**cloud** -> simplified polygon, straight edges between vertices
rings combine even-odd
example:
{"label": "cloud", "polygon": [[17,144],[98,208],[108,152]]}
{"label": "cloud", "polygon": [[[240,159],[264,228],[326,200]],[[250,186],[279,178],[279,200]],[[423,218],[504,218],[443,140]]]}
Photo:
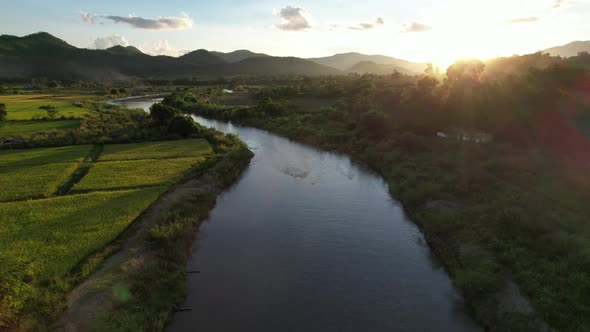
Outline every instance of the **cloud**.
{"label": "cloud", "polygon": [[193,24],[193,20],[185,13],[181,13],[181,16],[177,17],[160,17],[153,19],[146,18],[130,15],[128,17],[116,16],[103,16],[103,17],[116,23],[125,23],[139,29],[160,30],[179,30],[192,28]]}
{"label": "cloud", "polygon": [[537,17],[525,17],[521,18],[517,18],[505,21],[505,23],[511,24],[530,23],[534,22],[539,21],[539,18]]}
{"label": "cloud", "polygon": [[354,26],[349,26],[348,29],[353,30],[369,30],[385,24],[384,18],[380,17],[373,22],[371,23],[359,23],[358,25]]}
{"label": "cloud", "polygon": [[92,14],[86,12],[80,11],[79,14],[82,20],[87,23],[89,24],[93,24],[94,22],[95,16]]}
{"label": "cloud", "polygon": [[275,15],[280,17],[283,23],[275,25],[278,28],[285,31],[302,31],[311,28],[311,26],[307,18],[306,19],[307,14],[303,8],[288,5],[288,6],[275,13]]}
{"label": "cloud", "polygon": [[92,45],[93,48],[98,49],[106,49],[117,45],[126,46],[124,47],[129,46],[129,42],[127,41],[125,37],[118,35],[111,35],[113,36],[100,37],[95,39]]}
{"label": "cloud", "polygon": [[563,0],[555,0],[552,6],[553,9],[554,7],[554,9],[562,7],[562,6],[566,4],[564,3],[567,1]]}
{"label": "cloud", "polygon": [[432,27],[425,24],[417,23],[419,22],[414,22],[409,25],[405,24],[403,27],[403,32],[409,33],[416,32],[428,32],[432,30]]}
{"label": "cloud", "polygon": [[185,50],[180,50],[170,45],[169,40],[158,40],[153,44],[147,47],[140,47],[141,51],[147,54],[154,55],[164,55],[177,57],[189,53]]}

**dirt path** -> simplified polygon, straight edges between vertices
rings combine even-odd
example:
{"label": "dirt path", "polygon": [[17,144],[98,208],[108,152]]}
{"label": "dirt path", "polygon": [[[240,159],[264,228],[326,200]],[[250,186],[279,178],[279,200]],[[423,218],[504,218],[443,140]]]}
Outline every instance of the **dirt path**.
{"label": "dirt path", "polygon": [[143,213],[123,235],[124,242],[119,252],[107,259],[103,264],[101,268],[71,292],[66,300],[67,308],[52,328],[58,331],[89,331],[95,329],[100,322],[100,318],[114,309],[121,296],[118,292],[122,282],[128,274],[139,271],[150,262],[154,260],[154,251],[144,239],[151,226],[155,224],[162,215],[172,210],[175,205],[196,195],[206,193],[217,195],[223,190],[216,180],[216,170],[220,163],[201,176],[176,186],[164,194]]}

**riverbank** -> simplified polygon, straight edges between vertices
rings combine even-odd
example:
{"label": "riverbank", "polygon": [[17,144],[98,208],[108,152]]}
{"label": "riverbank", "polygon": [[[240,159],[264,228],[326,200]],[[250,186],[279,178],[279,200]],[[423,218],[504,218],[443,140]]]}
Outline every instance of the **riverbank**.
{"label": "riverbank", "polygon": [[[529,163],[531,155],[521,155],[521,169],[513,170],[513,163],[519,154],[497,145],[463,144],[451,141],[400,136],[380,142],[365,138],[352,137],[345,127],[336,122],[325,121],[321,116],[292,115],[266,118],[250,118],[239,122],[245,125],[265,129],[304,143],[345,153],[376,170],[387,179],[392,195],[401,201],[414,222],[420,226],[433,250],[444,262],[454,282],[462,291],[477,320],[489,331],[551,331],[548,323],[562,330],[570,330],[574,327],[585,326],[583,300],[564,296],[563,292],[572,293],[584,288],[584,284],[572,284],[570,279],[575,277],[563,273],[577,271],[577,261],[564,253],[571,253],[583,246],[582,242],[566,243],[558,240],[565,236],[559,223],[568,220],[568,225],[581,225],[586,209],[579,191],[565,188],[544,178],[538,179],[535,172],[550,174],[548,170]],[[548,190],[559,195],[559,199],[546,194]],[[568,219],[549,219],[556,214]],[[579,259],[584,259],[583,252],[577,251]],[[551,262],[559,256],[559,263]]]}
{"label": "riverbank", "polygon": [[237,142],[224,156],[211,159],[195,171],[191,179],[170,189],[137,220],[120,242],[121,249],[102,264],[102,268],[81,284],[67,298],[67,308],[53,328],[64,331],[131,331],[156,331],[162,329],[174,307],[183,300],[186,274],[185,268],[189,248],[199,223],[206,218],[210,209],[214,206],[217,195],[234,182],[248,165],[252,155],[245,145]]}

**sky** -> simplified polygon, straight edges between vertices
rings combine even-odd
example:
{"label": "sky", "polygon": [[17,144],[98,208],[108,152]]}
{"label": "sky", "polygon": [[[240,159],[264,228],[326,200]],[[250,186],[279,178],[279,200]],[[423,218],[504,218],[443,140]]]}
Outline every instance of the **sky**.
{"label": "sky", "polygon": [[474,57],[485,58],[529,53],[578,40],[590,40],[590,0],[349,0],[240,0],[157,0],[114,0],[91,1],[57,0],[0,0],[0,33],[21,36],[40,31],[46,31],[78,47],[91,48],[104,48],[116,45],[133,45],[147,53],[177,56],[189,51],[201,48],[226,52],[242,48],[278,56],[317,57],[347,52],[359,52],[369,54],[381,54],[417,62],[431,61],[441,63],[451,63],[455,58]]}

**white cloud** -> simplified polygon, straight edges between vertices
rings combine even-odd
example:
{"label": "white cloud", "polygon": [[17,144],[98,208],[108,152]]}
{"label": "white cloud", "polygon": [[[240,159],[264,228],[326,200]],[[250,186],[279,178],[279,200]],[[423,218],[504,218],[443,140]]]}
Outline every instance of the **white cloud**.
{"label": "white cloud", "polygon": [[100,37],[95,39],[92,45],[93,48],[98,49],[106,49],[117,45],[124,46],[124,47],[129,46],[129,43],[125,37],[118,35],[111,35],[113,36]]}
{"label": "white cloud", "polygon": [[348,29],[353,30],[369,30],[385,24],[384,18],[380,17],[373,22],[368,23],[366,22],[360,23],[357,25],[353,26],[349,26]]}
{"label": "white cloud", "polygon": [[130,15],[126,17],[120,16],[103,16],[103,18],[110,20],[116,23],[125,23],[139,29],[158,30],[178,30],[189,29],[193,27],[193,20],[184,12],[178,17],[160,17],[153,19]]}
{"label": "white cloud", "polygon": [[552,6],[552,8],[558,8],[562,7],[565,3],[567,1],[563,0],[555,0]]}
{"label": "white cloud", "polygon": [[93,14],[81,11],[80,10],[79,14],[82,20],[87,23],[89,24],[93,24],[94,22],[95,17]]}
{"label": "white cloud", "polygon": [[275,12],[275,15],[280,17],[282,21],[281,24],[277,24],[276,27],[282,30],[289,31],[302,31],[311,28],[310,24],[307,17],[308,15],[304,9],[299,7],[289,5],[284,8],[279,11],[280,12]]}
{"label": "white cloud", "polygon": [[517,18],[506,21],[506,23],[512,24],[529,23],[536,22],[540,20],[538,17],[524,17],[522,18]]}
{"label": "white cloud", "polygon": [[404,25],[403,28],[403,32],[408,32],[406,33],[415,32],[428,32],[432,30],[432,27],[428,25],[416,22],[414,22],[409,25]]}
{"label": "white cloud", "polygon": [[158,40],[153,44],[146,47],[141,47],[140,50],[146,54],[155,55],[164,55],[176,57],[186,54],[188,52],[185,50],[181,50],[174,47],[166,40]]}

